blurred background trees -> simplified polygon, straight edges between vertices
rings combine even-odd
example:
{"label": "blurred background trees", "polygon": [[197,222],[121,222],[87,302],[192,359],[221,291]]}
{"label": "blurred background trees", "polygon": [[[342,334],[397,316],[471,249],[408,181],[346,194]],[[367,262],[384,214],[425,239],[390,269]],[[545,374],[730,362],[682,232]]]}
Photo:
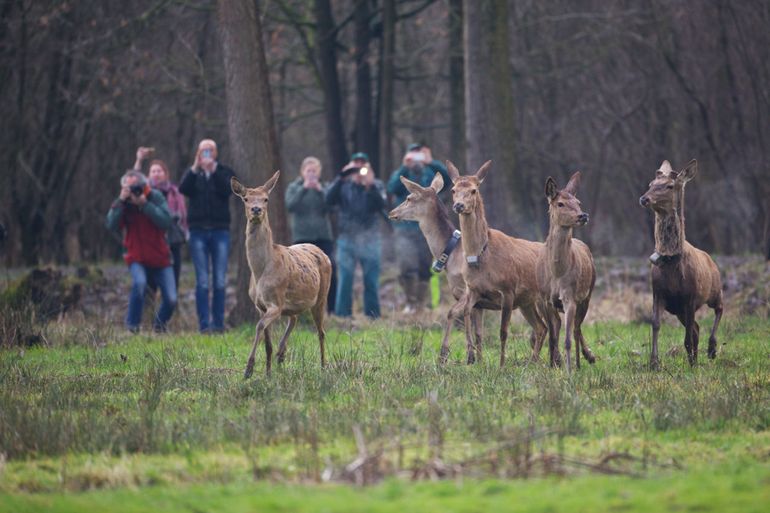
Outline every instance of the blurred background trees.
{"label": "blurred background trees", "polygon": [[[219,142],[221,159],[247,180],[259,178],[279,160],[285,182],[295,176],[301,159],[311,154],[321,157],[327,179],[356,151],[369,152],[379,177],[388,177],[410,142],[425,141],[439,160],[450,159],[471,173],[486,159],[495,161],[486,193],[490,223],[520,237],[544,238],[546,220],[543,184],[548,175],[562,181],[574,170],[583,170],[582,200],[593,221],[578,235],[592,243],[595,254],[647,254],[651,247],[651,216],[635,203],[663,158],[677,166],[697,157],[701,176],[687,189],[688,238],[698,246],[724,254],[766,249],[770,219],[770,107],[770,3],[763,0],[644,1],[492,0],[260,0],[254,3],[267,65],[275,138],[238,149],[232,130],[241,130],[226,110],[232,99],[223,32],[237,28],[223,25],[222,2],[197,0],[113,1],[0,0],[0,52],[1,130],[0,219],[10,232],[1,256],[8,265],[105,259],[119,255],[120,248],[103,227],[104,214],[117,193],[119,176],[133,163],[136,146],[149,145],[178,172],[191,163],[197,140],[210,136]],[[260,98],[260,84],[255,82],[253,95]]]}

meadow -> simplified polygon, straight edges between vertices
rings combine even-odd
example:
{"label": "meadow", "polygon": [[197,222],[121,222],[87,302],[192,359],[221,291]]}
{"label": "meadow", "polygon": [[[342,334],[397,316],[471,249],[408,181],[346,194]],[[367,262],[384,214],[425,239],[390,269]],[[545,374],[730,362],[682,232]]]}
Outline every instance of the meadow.
{"label": "meadow", "polygon": [[254,378],[245,382],[241,376],[254,331],[247,326],[220,336],[89,334],[76,343],[0,351],[0,511],[401,511],[477,511],[505,509],[515,511],[765,511],[770,499],[770,321],[760,315],[724,319],[717,360],[708,361],[703,348],[697,367],[686,365],[681,328],[668,323],[661,330],[662,370],[648,370],[649,327],[646,323],[607,321],[589,323],[583,331],[599,361],[570,374],[547,366],[545,351],[538,362],[529,362],[525,325],[514,324],[505,368],[498,368],[495,330],[489,328],[483,364],[466,367],[461,336],[455,333],[449,365],[437,366],[440,331],[436,324],[406,325],[391,321],[359,324],[354,328],[335,321],[327,332],[327,369],[320,369],[316,337],[307,324],[294,331],[286,362],[264,377],[264,352],[259,352]]}

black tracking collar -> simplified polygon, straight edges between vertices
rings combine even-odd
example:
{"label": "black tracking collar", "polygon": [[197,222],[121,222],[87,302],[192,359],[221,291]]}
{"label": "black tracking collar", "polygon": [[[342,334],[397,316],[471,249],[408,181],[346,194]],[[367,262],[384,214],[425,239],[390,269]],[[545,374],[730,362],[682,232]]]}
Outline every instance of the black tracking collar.
{"label": "black tracking collar", "polygon": [[666,264],[678,262],[681,258],[681,254],[667,255],[662,255],[655,251],[649,258],[651,263],[656,266],[661,266]]}
{"label": "black tracking collar", "polygon": [[455,229],[451,237],[448,241],[444,250],[437,260],[434,261],[432,265],[432,270],[438,273],[444,270],[449,257],[454,249],[456,248],[459,243],[461,239],[461,232]]}

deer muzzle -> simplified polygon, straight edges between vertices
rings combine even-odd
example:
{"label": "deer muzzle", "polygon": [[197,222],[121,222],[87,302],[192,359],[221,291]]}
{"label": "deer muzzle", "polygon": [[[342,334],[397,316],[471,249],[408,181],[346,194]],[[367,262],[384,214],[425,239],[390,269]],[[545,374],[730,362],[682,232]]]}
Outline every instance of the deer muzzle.
{"label": "deer muzzle", "polygon": [[639,198],[639,202],[642,207],[646,207],[649,206],[650,202],[650,200],[648,196],[646,195],[644,195]]}
{"label": "deer muzzle", "polygon": [[459,203],[455,203],[454,202],[453,209],[455,213],[460,214],[464,212],[465,208],[464,204],[457,202]]}
{"label": "deer muzzle", "polygon": [[588,223],[589,219],[589,214],[587,213],[582,213],[578,215],[578,224],[582,226]]}
{"label": "deer muzzle", "polygon": [[252,215],[256,216],[260,216],[262,212],[262,208],[260,207],[254,206],[256,207],[252,207],[251,210]]}

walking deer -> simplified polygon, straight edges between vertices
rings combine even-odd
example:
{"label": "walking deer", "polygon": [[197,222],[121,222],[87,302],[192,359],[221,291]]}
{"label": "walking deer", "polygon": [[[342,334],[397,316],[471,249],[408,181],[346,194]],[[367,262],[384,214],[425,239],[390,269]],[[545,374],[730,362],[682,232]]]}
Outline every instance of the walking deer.
{"label": "walking deer", "polygon": [[580,368],[580,355],[581,349],[586,360],[593,364],[595,358],[586,343],[581,330],[581,326],[587,312],[595,281],[596,272],[591,252],[585,243],[572,237],[574,227],[586,225],[590,216],[582,211],[580,202],[575,196],[580,179],[580,172],[575,172],[564,189],[559,190],[554,178],[548,177],[545,186],[545,193],[549,206],[549,230],[544,249],[537,262],[537,280],[542,300],[541,304],[549,333],[549,347],[558,346],[561,325],[560,310],[565,313],[565,354],[567,371],[571,372],[571,343],[573,335],[576,342],[575,361],[576,367]]}
{"label": "walking deer", "polygon": [[268,200],[281,172],[277,171],[262,187],[245,188],[235,177],[231,177],[231,187],[234,193],[243,200],[247,221],[245,242],[247,259],[251,272],[249,294],[260,314],[253,344],[244,374],[245,380],[251,376],[255,362],[255,355],[261,336],[264,331],[266,358],[266,373],[270,374],[272,361],[272,346],[269,327],[280,316],[288,316],[288,325],[280,341],[276,357],[280,364],[285,358],[287,341],[296,323],[298,315],[305,311],[310,310],[318,335],[322,367],[325,366],[324,329],[324,318],[326,307],[326,300],[331,278],[331,261],[317,246],[310,244],[299,244],[287,247],[273,242],[268,216]]}
{"label": "walking deer", "polygon": [[650,367],[655,368],[659,367],[658,340],[661,307],[676,316],[685,328],[684,343],[690,365],[694,365],[697,361],[699,326],[695,319],[696,312],[705,304],[714,310],[715,316],[709,339],[708,356],[712,359],[716,357],[717,345],[716,333],[722,316],[723,307],[721,277],[716,264],[707,253],[692,246],[685,239],[684,192],[685,185],[697,174],[697,160],[692,160],[685,168],[676,172],[668,161],[664,161],[656,172],[655,178],[649,185],[649,190],[638,200],[642,206],[653,210],[655,218],[655,252],[650,258],[652,263],[651,274],[653,297],[652,322],[652,345],[650,357]]}
{"label": "walking deer", "polygon": [[[464,259],[462,249],[457,247],[462,234],[454,228],[446,208],[438,196],[438,192],[444,187],[444,181],[441,175],[437,173],[429,187],[423,187],[409,180],[405,177],[401,177],[401,181],[410,193],[406,200],[389,213],[389,218],[401,221],[417,221],[434,259],[434,269],[445,270],[450,289],[455,300],[459,300],[465,292],[465,283],[462,273]],[[501,310],[500,301],[487,301],[483,299],[475,304],[471,317],[471,328],[474,334],[476,347],[482,344],[483,310]],[[444,337],[440,354],[440,363],[446,363],[449,351],[448,337]],[[537,335],[533,329],[531,344],[533,348],[538,345],[535,339]],[[451,321],[448,321],[445,331],[451,331]],[[473,353],[473,347],[468,347],[469,354]]]}
{"label": "walking deer", "polygon": [[[447,161],[448,172],[454,183],[452,190],[454,211],[459,214],[463,254],[462,274],[466,285],[465,293],[450,310],[442,347],[447,344],[452,320],[462,312],[465,317],[466,343],[469,348],[468,363],[473,363],[476,358],[481,359],[482,349],[480,342],[475,345],[475,353],[469,350],[473,347],[470,320],[474,307],[481,302],[500,305],[501,313],[500,341],[501,345],[500,365],[504,365],[506,344],[512,311],[518,307],[534,331],[531,339],[535,348],[544,337],[545,325],[537,310],[537,303],[539,298],[535,274],[537,257],[544,244],[511,237],[497,230],[490,229],[486,220],[483,201],[479,189],[491,166],[491,160],[484,163],[474,175],[461,176],[453,163]],[[551,354],[552,360],[559,355]]]}

